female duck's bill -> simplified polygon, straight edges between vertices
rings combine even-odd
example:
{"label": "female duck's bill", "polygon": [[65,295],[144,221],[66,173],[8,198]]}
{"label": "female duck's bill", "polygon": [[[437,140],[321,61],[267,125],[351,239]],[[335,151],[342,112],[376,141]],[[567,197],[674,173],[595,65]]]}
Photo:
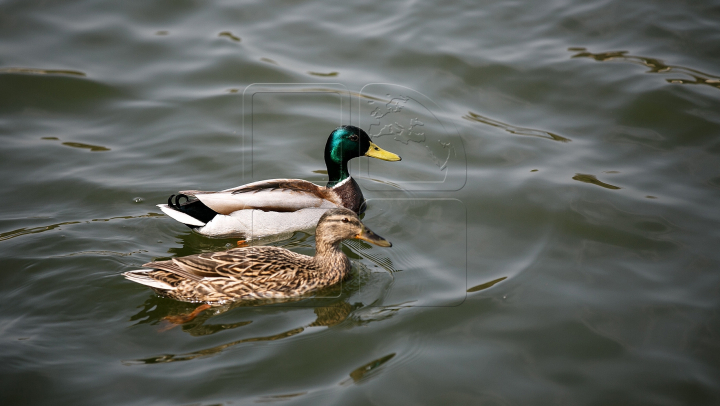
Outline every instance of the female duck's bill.
{"label": "female duck's bill", "polygon": [[360,239],[382,247],[392,247],[392,243],[384,238],[376,234],[368,228],[363,224],[362,231],[353,238]]}

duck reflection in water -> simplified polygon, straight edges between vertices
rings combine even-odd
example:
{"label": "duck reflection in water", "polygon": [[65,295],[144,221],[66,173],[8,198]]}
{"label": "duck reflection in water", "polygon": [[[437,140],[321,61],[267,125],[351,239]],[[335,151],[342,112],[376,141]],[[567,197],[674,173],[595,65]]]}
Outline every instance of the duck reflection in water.
{"label": "duck reflection in water", "polygon": [[[309,299],[290,301],[258,307],[259,302],[238,302],[221,306],[216,306],[209,310],[202,312],[194,319],[182,325],[181,330],[193,336],[205,336],[232,329],[243,327],[251,328],[253,320],[244,320],[228,323],[208,324],[209,319],[231,311],[244,318],[251,316],[263,320],[275,315],[287,313],[289,307],[294,306],[291,311],[305,312],[310,306],[316,317],[314,321],[298,326],[293,326],[275,334],[248,337],[184,354],[162,354],[145,358],[123,361],[127,365],[167,363],[171,362],[184,361],[213,356],[233,346],[246,343],[272,341],[293,337],[302,333],[311,327],[332,327],[344,323],[351,325],[364,325],[371,322],[389,319],[403,308],[410,307],[409,304],[387,305],[377,306],[379,299],[367,304],[358,301],[354,294],[358,292],[361,284],[365,287],[367,281],[360,277],[353,279],[351,283],[346,284],[340,299]],[[145,302],[141,311],[130,318],[139,321],[135,324],[163,324],[168,315],[183,314],[191,308],[192,304],[155,296]],[[166,324],[165,330],[173,324]]]}
{"label": "duck reflection in water", "polygon": [[[321,326],[330,327],[345,321],[353,310],[363,307],[362,303],[351,304],[344,300],[324,299],[291,300],[277,301],[273,303],[257,301],[251,302],[240,302],[219,306],[215,306],[200,312],[195,317],[181,324],[175,324],[172,320],[176,317],[184,317],[193,306],[188,303],[170,301],[161,297],[151,297],[142,305],[143,309],[129,319],[133,321],[139,321],[135,324],[160,324],[160,332],[167,331],[174,327],[181,326],[183,331],[193,336],[204,336],[227,330],[250,325],[253,321],[249,320],[227,323],[212,324],[207,322],[211,319],[231,311],[238,311],[245,315],[240,308],[244,308],[249,310],[263,308],[263,313],[272,314],[277,311],[284,312],[291,307],[301,311],[312,307],[317,319],[305,327]],[[294,334],[281,333],[277,335],[279,339]],[[249,341],[263,341],[272,339],[253,338]],[[252,316],[258,316],[258,311],[252,311]]]}

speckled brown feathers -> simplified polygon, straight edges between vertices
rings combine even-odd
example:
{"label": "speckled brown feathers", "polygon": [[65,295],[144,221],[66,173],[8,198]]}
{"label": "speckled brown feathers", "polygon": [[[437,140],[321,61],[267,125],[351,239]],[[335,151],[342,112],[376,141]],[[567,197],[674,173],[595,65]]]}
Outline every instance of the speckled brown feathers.
{"label": "speckled brown feathers", "polygon": [[331,209],[320,219],[316,235],[316,255],[312,257],[296,253],[279,247],[263,246],[231,249],[227,251],[201,254],[148,263],[142,266],[151,269],[131,271],[123,274],[128,279],[149,286],[159,294],[179,300],[193,302],[220,303],[232,301],[296,297],[317,289],[339,283],[349,275],[351,264],[340,248],[341,240],[351,238],[361,238],[382,246],[391,246],[391,244],[373,233],[362,224],[355,213],[346,208]]}
{"label": "speckled brown feathers", "polygon": [[[170,285],[172,289],[154,289],[159,293],[172,298],[185,301],[219,303],[234,300],[247,300],[297,296],[319,287],[332,285],[341,281],[348,275],[350,263],[342,260],[329,264],[312,257],[295,253],[278,247],[261,246],[233,249],[225,252],[207,253],[179,258],[175,258],[171,261],[152,262],[142,266],[153,269],[149,275]],[[331,265],[322,269],[322,265]]]}

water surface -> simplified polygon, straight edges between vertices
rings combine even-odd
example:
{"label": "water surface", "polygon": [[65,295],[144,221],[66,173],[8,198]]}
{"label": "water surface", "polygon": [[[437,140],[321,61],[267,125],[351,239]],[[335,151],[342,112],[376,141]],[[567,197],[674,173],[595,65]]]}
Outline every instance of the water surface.
{"label": "water surface", "polygon": [[[0,398],[3,404],[221,405],[267,403],[300,405],[433,404],[473,405],[584,404],[700,405],[720,403],[719,291],[720,169],[720,2],[711,1],[664,4],[653,1],[449,2],[187,1],[172,2],[54,2],[0,1],[0,189],[4,196],[0,221],[0,303]],[[155,206],[180,189],[218,190],[269,177],[290,176],[323,183],[322,145],[334,127],[347,122],[363,126],[381,147],[404,156],[402,163],[356,159],[351,169],[369,200],[366,224],[395,245],[388,249],[350,242],[344,249],[354,262],[354,278],[332,294],[283,305],[231,306],[206,312],[189,324],[169,329],[162,318],[193,310],[193,306],[155,296],[149,289],[122,279],[120,273],[156,259],[227,249],[236,240],[204,238],[164,216]],[[314,236],[300,232],[276,244],[307,254],[313,252]]]}

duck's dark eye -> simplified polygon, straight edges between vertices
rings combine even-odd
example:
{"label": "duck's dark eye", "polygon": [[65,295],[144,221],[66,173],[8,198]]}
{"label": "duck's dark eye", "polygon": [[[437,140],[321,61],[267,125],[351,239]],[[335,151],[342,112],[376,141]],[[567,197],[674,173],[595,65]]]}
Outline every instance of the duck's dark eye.
{"label": "duck's dark eye", "polygon": [[359,136],[355,134],[351,134],[353,135],[350,135],[349,139],[352,141],[358,141]]}
{"label": "duck's dark eye", "polygon": [[347,223],[349,221],[348,218],[342,218],[342,219],[341,221],[345,223]]}

